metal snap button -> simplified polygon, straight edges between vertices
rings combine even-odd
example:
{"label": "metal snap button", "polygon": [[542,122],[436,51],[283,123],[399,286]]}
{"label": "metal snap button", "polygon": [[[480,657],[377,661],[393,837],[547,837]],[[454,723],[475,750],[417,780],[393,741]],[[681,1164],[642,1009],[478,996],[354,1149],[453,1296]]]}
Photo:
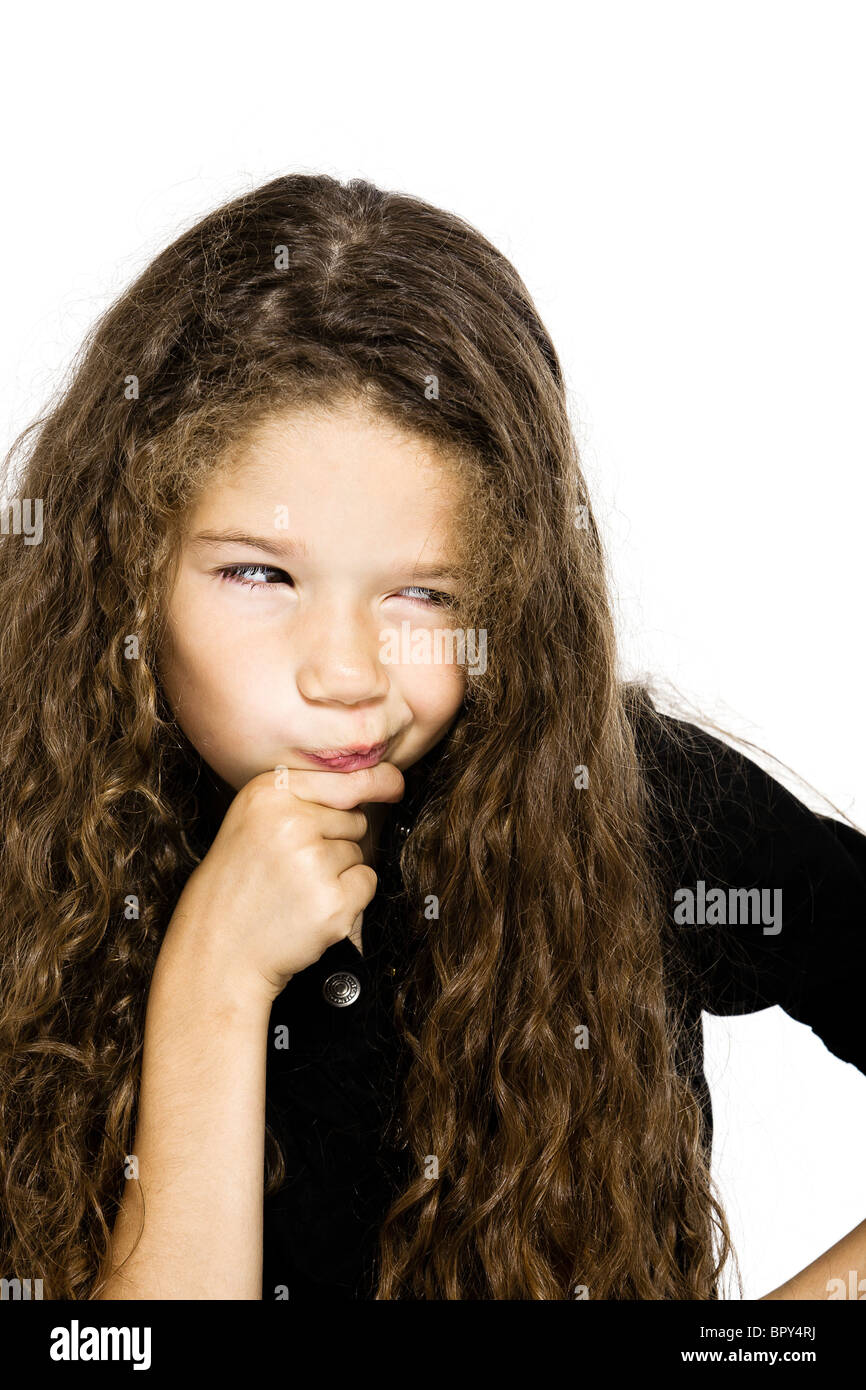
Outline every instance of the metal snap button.
{"label": "metal snap button", "polygon": [[323,996],[328,1003],[336,1007],[345,1007],[355,1002],[360,993],[360,982],[355,975],[347,971],[340,971],[329,976],[325,981],[323,987]]}

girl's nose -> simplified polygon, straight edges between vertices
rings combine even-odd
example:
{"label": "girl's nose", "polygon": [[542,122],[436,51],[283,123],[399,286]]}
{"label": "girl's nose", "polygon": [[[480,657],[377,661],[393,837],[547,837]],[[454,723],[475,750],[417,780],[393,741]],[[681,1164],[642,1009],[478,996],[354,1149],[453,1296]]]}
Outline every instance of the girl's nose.
{"label": "girl's nose", "polygon": [[388,671],[382,660],[378,627],[372,623],[342,620],[338,623],[324,624],[316,628],[309,626],[301,639],[303,644],[296,667],[296,677],[299,690],[304,697],[311,700],[355,703],[380,697],[387,693],[389,686]]}

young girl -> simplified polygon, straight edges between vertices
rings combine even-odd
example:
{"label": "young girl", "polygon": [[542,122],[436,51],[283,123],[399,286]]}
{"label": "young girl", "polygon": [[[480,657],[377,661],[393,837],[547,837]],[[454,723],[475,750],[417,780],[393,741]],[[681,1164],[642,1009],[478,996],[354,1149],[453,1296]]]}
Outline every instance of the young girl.
{"label": "young girl", "polygon": [[[96,327],[62,400],[36,427],[12,519],[43,510],[40,542],[13,524],[0,545],[2,932],[0,976],[0,1274],[42,1279],[45,1298],[717,1299],[732,1246],[710,1176],[711,1110],[702,1068],[701,1009],[730,1014],[778,1003],[866,1072],[866,1044],[855,1026],[862,978],[866,836],[812,812],[750,760],[690,723],[657,713],[648,688],[619,679],[602,548],[576,454],[558,357],[514,268],[458,217],[363,182],[302,175],[280,178],[216,211],[161,254]],[[771,1296],[826,1297],[807,1273]],[[866,1253],[866,1222],[848,1237],[840,1268]]]}

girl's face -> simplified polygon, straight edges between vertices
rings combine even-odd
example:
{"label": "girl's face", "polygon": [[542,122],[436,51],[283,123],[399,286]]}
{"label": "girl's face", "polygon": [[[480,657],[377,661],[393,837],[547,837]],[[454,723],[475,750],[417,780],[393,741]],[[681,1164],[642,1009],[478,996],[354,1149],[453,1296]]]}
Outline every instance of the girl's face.
{"label": "girl's face", "polygon": [[[433,643],[433,629],[450,627],[449,612],[435,596],[459,594],[459,580],[449,539],[460,498],[457,480],[431,447],[349,404],[324,416],[299,411],[269,420],[212,480],[191,510],[168,614],[168,636],[159,661],[167,699],[181,728],[213,771],[235,792],[254,776],[282,765],[291,769],[322,768],[304,752],[388,743],[383,758],[405,771],[439,741],[455,719],[465,694],[464,670],[447,657],[449,642]],[[412,662],[411,653],[420,628],[429,630],[426,649],[439,657]]]}

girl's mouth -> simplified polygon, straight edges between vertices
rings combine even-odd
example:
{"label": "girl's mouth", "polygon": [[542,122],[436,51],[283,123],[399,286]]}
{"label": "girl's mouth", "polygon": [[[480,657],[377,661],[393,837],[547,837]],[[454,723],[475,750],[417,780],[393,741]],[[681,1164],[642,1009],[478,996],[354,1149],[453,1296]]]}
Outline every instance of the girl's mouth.
{"label": "girl's mouth", "polygon": [[334,770],[352,771],[377,764],[387,751],[389,740],[375,745],[355,746],[347,749],[295,750],[307,758],[321,766]]}

